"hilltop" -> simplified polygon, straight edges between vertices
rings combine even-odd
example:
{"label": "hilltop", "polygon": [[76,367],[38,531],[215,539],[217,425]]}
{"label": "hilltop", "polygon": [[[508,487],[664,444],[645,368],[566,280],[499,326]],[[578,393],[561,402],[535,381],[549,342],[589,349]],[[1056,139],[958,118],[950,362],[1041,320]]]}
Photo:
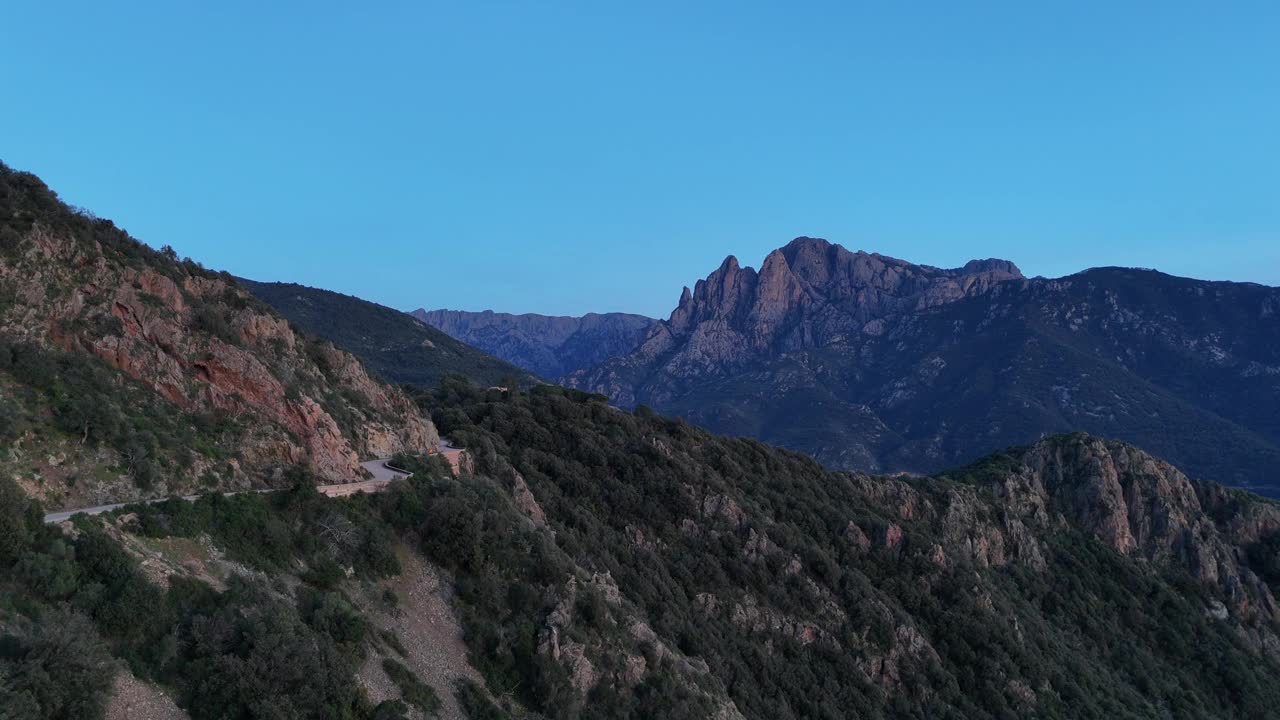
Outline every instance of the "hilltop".
{"label": "hilltop", "polygon": [[360,478],[360,459],[434,447],[439,441],[434,427],[400,391],[371,378],[358,359],[328,342],[306,335],[243,289],[232,277],[180,258],[169,246],[154,251],[108,221],[66,205],[35,176],[0,165],[0,396],[5,472],[15,474],[23,487],[52,506],[76,506],[207,489],[257,487],[279,481],[286,468],[303,464],[323,480],[338,482]]}
{"label": "hilltop", "polygon": [[429,324],[394,309],[341,293],[289,283],[267,283],[241,279],[241,283],[257,297],[309,334],[326,339],[360,357],[369,368],[390,382],[432,386],[449,374],[460,374],[482,385],[501,385],[511,381],[526,386],[538,381],[534,374],[454,338]]}

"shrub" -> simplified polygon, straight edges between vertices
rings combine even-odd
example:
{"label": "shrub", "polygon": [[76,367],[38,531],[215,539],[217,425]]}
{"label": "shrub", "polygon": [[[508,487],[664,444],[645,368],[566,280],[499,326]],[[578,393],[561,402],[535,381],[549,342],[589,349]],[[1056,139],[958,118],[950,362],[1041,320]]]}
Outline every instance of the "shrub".
{"label": "shrub", "polygon": [[79,614],[65,611],[47,611],[38,623],[23,621],[0,636],[0,717],[57,720],[89,720],[103,718],[116,668],[92,624]]}
{"label": "shrub", "polygon": [[382,664],[384,670],[388,676],[399,688],[404,701],[428,715],[435,715],[439,710],[442,704],[432,688],[424,683],[405,666],[392,658],[384,658]]}
{"label": "shrub", "polygon": [[341,594],[329,591],[317,590],[303,586],[297,589],[297,603],[299,615],[312,628],[325,634],[346,651],[354,656],[363,654],[360,649],[369,633],[368,623]]}

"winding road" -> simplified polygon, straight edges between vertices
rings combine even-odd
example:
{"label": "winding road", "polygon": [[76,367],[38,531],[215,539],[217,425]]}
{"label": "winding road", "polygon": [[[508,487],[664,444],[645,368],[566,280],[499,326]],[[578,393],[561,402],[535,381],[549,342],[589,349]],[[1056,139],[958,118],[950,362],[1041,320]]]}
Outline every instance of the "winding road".
{"label": "winding road", "polygon": [[[413,474],[388,467],[386,463],[391,458],[382,458],[360,463],[372,475],[374,479],[357,482],[316,486],[317,491],[331,497],[345,497],[361,492],[371,493],[381,491],[393,480],[409,476]],[[108,504],[51,513],[44,515],[45,523],[59,523],[65,521],[78,514],[96,515],[139,503],[152,504],[165,501],[169,497],[163,497],[122,503]],[[258,493],[276,492],[276,489],[253,490],[222,493],[227,497],[247,492]],[[200,495],[182,496],[184,500],[191,501],[198,499]]]}
{"label": "winding road", "polygon": [[371,474],[372,478],[369,482],[388,482],[399,478],[412,476],[412,473],[396,469],[388,465],[390,458],[382,458],[361,463],[361,466]]}
{"label": "winding road", "polygon": [[360,463],[362,467],[372,475],[372,479],[359,482],[318,486],[316,490],[330,497],[346,497],[360,492],[371,493],[380,492],[391,482],[396,479],[410,477],[412,473],[396,469],[388,464],[390,458],[383,458]]}
{"label": "winding road", "polygon": [[[360,463],[361,467],[370,474],[371,479],[354,482],[317,486],[317,491],[330,497],[345,497],[362,492],[373,493],[382,491],[394,480],[410,477],[412,473],[398,469],[387,464],[392,458],[380,458]],[[120,503],[108,504],[49,513],[44,516],[44,523],[58,523],[63,522],[78,514],[96,515],[139,503],[154,504],[170,498],[164,497]],[[461,470],[463,449],[454,446],[442,438],[437,452],[447,458],[456,476]],[[273,489],[252,490],[222,493],[228,497],[243,492],[265,493],[277,491]],[[201,495],[189,495],[182,498],[189,501],[195,501]]]}
{"label": "winding road", "polygon": [[[44,518],[44,523],[58,523],[68,520],[73,516],[78,514],[95,515],[125,507],[132,504],[142,503],[151,504],[164,501],[169,498],[157,498],[130,502],[95,506],[46,514]],[[195,500],[198,496],[183,496],[187,501]]]}

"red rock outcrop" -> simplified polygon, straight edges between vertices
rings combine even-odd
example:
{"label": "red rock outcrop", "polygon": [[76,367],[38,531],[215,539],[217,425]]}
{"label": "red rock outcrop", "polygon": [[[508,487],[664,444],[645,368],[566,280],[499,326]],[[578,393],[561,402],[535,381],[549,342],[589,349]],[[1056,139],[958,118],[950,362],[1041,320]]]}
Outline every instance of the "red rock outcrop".
{"label": "red rock outcrop", "polygon": [[[741,267],[736,257],[729,255],[715,272],[683,291],[679,304],[667,321],[654,324],[635,355],[634,363],[654,360],[676,348],[677,352],[665,361],[662,371],[676,377],[718,372],[759,354],[824,346],[848,332],[850,327],[862,328],[882,318],[950,302],[985,291],[1003,281],[1023,277],[1015,264],[1001,260],[975,260],[960,268],[947,270],[917,265],[877,254],[854,252],[821,239],[799,238],[767,255],[759,271]],[[573,377],[572,382],[608,393],[608,379],[594,372]]]}
{"label": "red rock outcrop", "polygon": [[356,358],[331,346],[300,339],[288,323],[254,300],[228,277],[191,272],[187,266],[140,249],[145,261],[124,261],[94,241],[65,236],[37,224],[26,237],[25,252],[18,258],[0,262],[0,273],[22,300],[3,320],[6,332],[29,341],[95,355],[185,411],[195,413],[221,412],[251,421],[241,450],[251,472],[304,461],[323,479],[330,481],[358,480],[361,456],[386,456],[401,450],[424,450],[438,447],[437,432],[403,393],[371,379]]}

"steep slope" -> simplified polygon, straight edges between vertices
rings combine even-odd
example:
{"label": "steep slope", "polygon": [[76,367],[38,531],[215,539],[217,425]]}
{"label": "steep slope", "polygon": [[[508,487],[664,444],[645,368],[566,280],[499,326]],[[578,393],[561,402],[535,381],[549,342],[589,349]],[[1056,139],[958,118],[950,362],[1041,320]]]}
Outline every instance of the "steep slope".
{"label": "steep slope", "polygon": [[545,378],[558,378],[572,372],[595,366],[613,357],[628,353],[636,348],[656,321],[644,316],[621,313],[592,313],[579,317],[497,313],[491,311],[477,312],[417,309],[411,313],[414,317],[466,343],[482,349]]}
{"label": "steep slope", "polygon": [[7,457],[24,486],[55,505],[80,500],[122,500],[142,494],[178,492],[195,486],[242,487],[267,482],[284,468],[302,463],[328,481],[358,479],[360,458],[437,445],[435,429],[400,392],[371,379],[357,360],[329,343],[300,336],[283,319],[251,297],[227,275],[211,272],[165,248],[157,253],[110,223],[68,207],[35,177],[0,165],[0,402],[5,403],[4,435],[11,444]]}
{"label": "steep slope", "polygon": [[[808,718],[879,717],[1246,717],[1269,712],[1278,660],[1275,552],[1280,543],[1280,506],[1197,480],[1130,446],[1081,434],[1056,436],[932,478],[888,478],[826,471],[810,460],[751,441],[719,438],[677,421],[615,410],[598,398],[550,388],[508,398],[450,384],[422,398],[443,428],[472,448],[480,474],[498,478],[527,523],[522,534],[505,531],[477,494],[451,516],[465,518],[427,541],[460,578],[490,577],[478,587],[460,581],[460,604],[478,625],[472,648],[494,687],[518,687],[528,705],[555,717],[607,717],[633,714],[655,667],[669,666],[671,690],[701,688],[678,705],[695,717]],[[542,603],[496,606],[490,597],[543,597]],[[458,536],[481,548],[463,553]],[[650,647],[636,655],[636,638]]]}
{"label": "steep slope", "polygon": [[1130,446],[1081,434],[1055,436],[935,477],[893,478],[827,471],[810,459],[749,440],[718,438],[678,420],[616,410],[599,397],[545,385],[526,393],[489,391],[450,379],[417,398],[474,458],[474,473],[456,477],[434,456],[398,456],[416,474],[381,494],[336,501],[301,483],[288,492],[176,500],[50,527],[6,477],[0,482],[0,703],[35,717],[99,718],[119,657],[139,679],[162,686],[194,720],[265,716],[399,720],[436,709],[469,717],[834,719],[839,718],[1268,718],[1279,700],[1280,505],[1196,479]]}
{"label": "steep slope", "polygon": [[15,720],[57,720],[278,718],[367,720],[466,719],[472,706],[492,702],[479,686],[480,674],[469,665],[445,579],[400,541],[365,495],[337,502],[301,485],[280,493],[208,494],[192,504],[177,498],[113,516],[80,517],[59,527],[41,523],[40,511],[6,478],[0,476],[0,522],[5,529],[0,560],[0,715]]}
{"label": "steep slope", "polygon": [[266,283],[241,279],[241,283],[260,299],[306,332],[325,339],[356,355],[371,369],[390,382],[433,386],[448,374],[460,374],[479,384],[498,385],[514,378],[518,384],[527,385],[537,381],[530,373],[481,351],[397,310],[340,293],[288,283]]}
{"label": "steep slope", "polygon": [[1280,300],[1280,290],[1250,284],[1198,282],[1149,271],[1103,268],[1056,280],[1026,279],[1006,261],[975,261],[959,269],[943,270],[845,249],[820,240],[801,238],[767,257],[759,274],[731,259],[684,297],[669,319],[654,326],[637,351],[568,378],[570,385],[606,394],[623,406],[646,404],[725,433],[748,435],[807,452],[833,467],[926,473],[1050,433],[1081,429],[1133,442],[1203,477],[1268,493],[1280,492]]}

